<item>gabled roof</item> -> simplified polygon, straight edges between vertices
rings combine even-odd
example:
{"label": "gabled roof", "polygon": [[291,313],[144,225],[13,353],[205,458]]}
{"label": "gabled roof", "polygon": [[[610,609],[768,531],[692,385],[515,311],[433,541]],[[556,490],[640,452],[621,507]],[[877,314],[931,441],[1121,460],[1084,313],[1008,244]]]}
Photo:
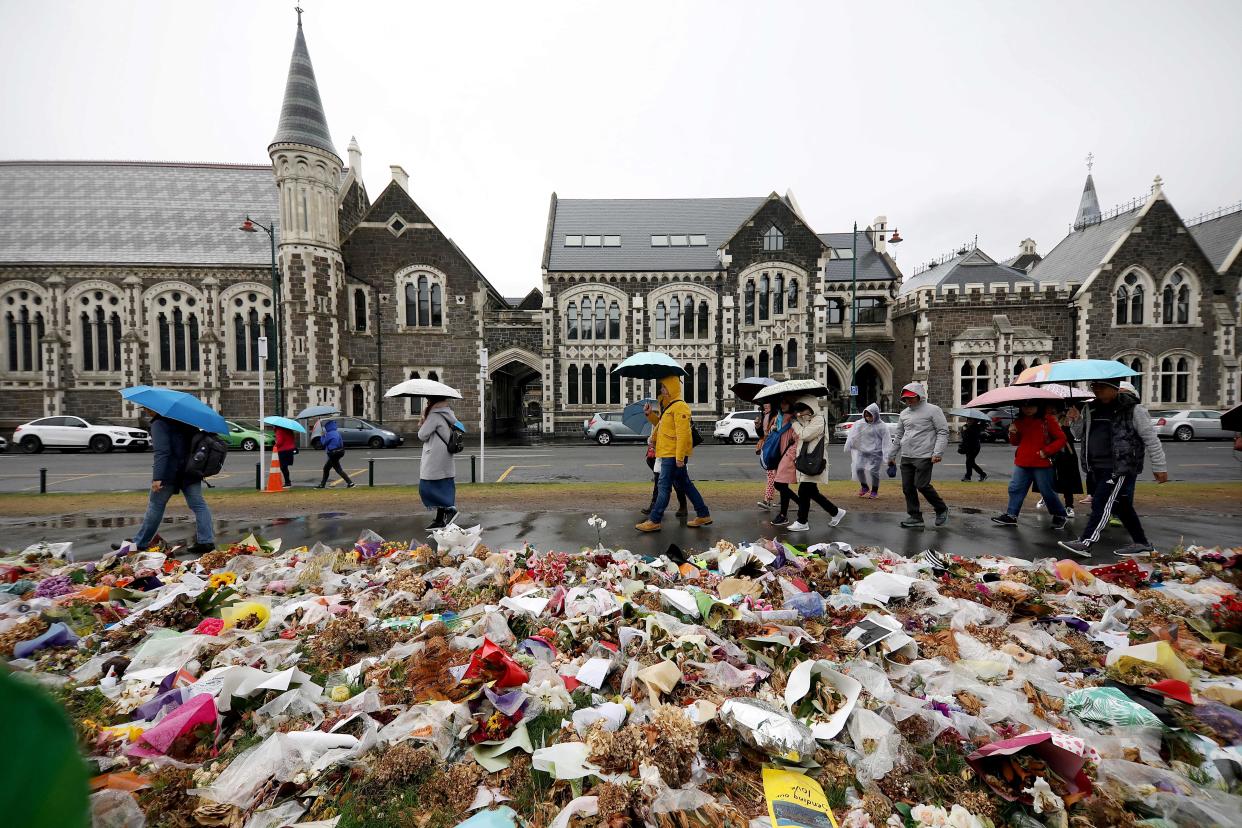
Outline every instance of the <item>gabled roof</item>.
{"label": "gabled roof", "polygon": [[290,143],[303,144],[319,148],[339,157],[333,145],[302,28],[299,11],[299,19],[277,132],[271,144]]}
{"label": "gabled roof", "polygon": [[237,230],[245,214],[265,224],[279,219],[278,196],[271,166],[143,162],[43,161],[0,161],[0,263],[34,263],[165,264],[270,266],[269,244],[264,234],[244,234]]}
{"label": "gabled roof", "polygon": [[507,299],[514,309],[521,310],[538,310],[542,309],[543,303],[543,296],[542,291],[537,288],[533,288],[523,297],[508,297]]}
{"label": "gabled roof", "polygon": [[1082,286],[1100,264],[1119,239],[1132,228],[1143,208],[1139,207],[1072,231],[1053,248],[1030,272],[1030,277],[1041,283],[1049,282],[1062,285],[1070,281]]}
{"label": "gabled roof", "polygon": [[[857,235],[857,279],[869,281],[899,279],[901,274],[891,263],[891,259],[878,253],[875,248],[872,234],[860,229]],[[827,267],[827,280],[849,281],[853,278],[852,263],[850,259],[833,258],[829,260]],[[850,250],[854,240],[854,232],[818,234],[819,239],[836,251]]]}
{"label": "gabled roof", "polygon": [[1222,272],[1228,267],[1230,254],[1235,252],[1242,243],[1242,208],[1234,212],[1188,227],[1189,231],[1213,266],[1218,272]]}
{"label": "gabled roof", "polygon": [[[553,199],[545,259],[548,271],[713,271],[721,269],[716,249],[731,238],[740,225],[768,200],[764,197],[746,198],[624,199]],[[620,246],[610,247],[565,246],[566,235],[620,235]],[[707,236],[704,246],[652,246],[652,235],[697,234]]]}
{"label": "gabled roof", "polygon": [[933,289],[942,293],[946,287],[954,287],[961,293],[968,284],[990,285],[995,283],[1024,284],[1033,284],[1032,277],[1020,270],[998,263],[976,247],[905,280],[899,288],[899,295],[906,295],[920,290]]}

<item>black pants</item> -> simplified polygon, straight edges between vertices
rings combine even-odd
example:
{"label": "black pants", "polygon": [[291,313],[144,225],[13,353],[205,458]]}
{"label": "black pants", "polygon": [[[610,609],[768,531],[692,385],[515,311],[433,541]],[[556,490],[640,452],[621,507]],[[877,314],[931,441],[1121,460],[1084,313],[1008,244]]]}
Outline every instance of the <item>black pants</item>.
{"label": "black pants", "polygon": [[341,460],[345,454],[345,450],[329,451],[323,470],[323,476],[320,486],[327,485],[330,470],[335,470],[340,477],[344,479],[347,484],[352,483],[352,481],[341,465]]}
{"label": "black pants", "polygon": [[987,476],[983,469],[977,464],[976,459],[980,452],[980,448],[976,447],[965,452],[965,472],[964,476],[966,480],[971,480],[972,472],[977,472],[981,481]]}
{"label": "black pants", "polygon": [[827,511],[830,515],[835,516],[838,512],[838,507],[824,495],[820,491],[816,483],[807,481],[800,484],[798,490],[798,507],[797,522],[804,523],[808,520],[810,507],[812,500]]}
{"label": "black pants", "polygon": [[921,518],[921,509],[919,501],[920,493],[937,514],[945,512],[948,508],[931,483],[933,466],[931,458],[902,458],[901,463],[902,488],[905,496],[907,511],[911,517]]}
{"label": "black pants", "polygon": [[291,481],[289,471],[289,467],[294,463],[295,450],[286,450],[277,453],[284,484],[287,487],[291,485]]}
{"label": "black pants", "polygon": [[1080,540],[1090,544],[1099,540],[1100,534],[1114,515],[1121,521],[1135,543],[1148,544],[1147,538],[1133,502],[1137,474],[1113,476],[1107,472],[1100,472],[1093,476],[1092,505],[1090,517]]}
{"label": "black pants", "polygon": [[782,517],[787,517],[788,506],[790,502],[796,500],[797,497],[788,483],[775,482],[774,487],[780,495],[780,504],[779,515]]}

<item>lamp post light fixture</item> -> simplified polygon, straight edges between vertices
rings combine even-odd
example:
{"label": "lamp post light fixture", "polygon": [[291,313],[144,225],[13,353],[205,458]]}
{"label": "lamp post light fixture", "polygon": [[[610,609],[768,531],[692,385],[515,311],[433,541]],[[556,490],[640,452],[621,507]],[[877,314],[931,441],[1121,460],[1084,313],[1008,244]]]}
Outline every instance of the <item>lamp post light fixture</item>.
{"label": "lamp post light fixture", "polygon": [[[856,379],[857,369],[857,352],[856,329],[857,303],[857,247],[858,225],[856,220],[853,225],[851,248],[851,266],[852,270],[851,289],[851,373],[849,391],[850,404],[849,413],[856,413],[857,393]],[[895,227],[888,242],[892,244],[897,244],[904,241]],[[881,236],[888,231],[875,231]]]}
{"label": "lamp post light fixture", "polygon": [[254,233],[262,229],[269,237],[271,256],[271,278],[276,317],[276,335],[273,349],[276,357],[274,371],[276,407],[283,417],[285,411],[285,403],[282,378],[284,361],[283,314],[282,294],[279,273],[277,267],[275,244],[275,225],[273,221],[267,226],[252,220],[247,214],[243,223],[238,229],[243,232]]}

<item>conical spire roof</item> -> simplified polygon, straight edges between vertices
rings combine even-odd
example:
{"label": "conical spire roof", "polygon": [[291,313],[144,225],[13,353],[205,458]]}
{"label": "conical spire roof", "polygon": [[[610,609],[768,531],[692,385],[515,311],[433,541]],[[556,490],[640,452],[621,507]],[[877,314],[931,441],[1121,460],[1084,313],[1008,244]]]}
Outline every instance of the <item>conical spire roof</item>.
{"label": "conical spire roof", "polygon": [[1101,213],[1092,176],[1089,171],[1084,187],[1077,214],[1074,223],[1074,228],[1080,228],[1090,224],[1098,223],[1101,219]]}
{"label": "conical spire roof", "polygon": [[331,138],[304,35],[299,14],[299,20],[277,132],[271,143],[298,143],[313,146],[327,151],[338,157]]}

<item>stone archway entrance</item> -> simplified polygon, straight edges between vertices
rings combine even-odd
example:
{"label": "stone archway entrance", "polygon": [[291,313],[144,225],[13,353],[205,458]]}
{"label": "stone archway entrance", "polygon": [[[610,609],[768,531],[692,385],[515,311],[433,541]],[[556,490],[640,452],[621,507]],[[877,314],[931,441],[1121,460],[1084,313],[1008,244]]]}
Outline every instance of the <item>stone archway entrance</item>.
{"label": "stone archway entrance", "polygon": [[534,354],[523,349],[511,348],[489,357],[489,377],[491,381],[488,398],[489,434],[500,437],[520,437],[539,432],[541,427],[542,381],[541,360]]}

